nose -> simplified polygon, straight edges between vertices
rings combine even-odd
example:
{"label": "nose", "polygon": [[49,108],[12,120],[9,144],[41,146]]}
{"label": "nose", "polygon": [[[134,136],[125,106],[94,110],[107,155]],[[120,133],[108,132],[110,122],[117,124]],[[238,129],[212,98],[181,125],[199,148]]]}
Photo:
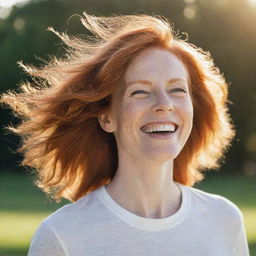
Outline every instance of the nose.
{"label": "nose", "polygon": [[173,105],[169,94],[165,92],[160,92],[162,93],[158,93],[155,98],[156,98],[156,101],[152,107],[152,110],[155,112],[159,112],[172,111],[173,109]]}

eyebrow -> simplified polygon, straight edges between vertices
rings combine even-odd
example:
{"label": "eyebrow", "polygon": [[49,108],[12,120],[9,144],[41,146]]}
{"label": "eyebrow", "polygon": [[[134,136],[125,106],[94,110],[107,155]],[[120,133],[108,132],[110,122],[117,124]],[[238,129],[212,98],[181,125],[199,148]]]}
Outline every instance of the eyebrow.
{"label": "eyebrow", "polygon": [[[137,81],[133,81],[127,84],[127,88],[132,85],[135,84],[139,84],[137,83],[147,85],[152,85],[152,83],[150,81],[146,80],[135,80]],[[183,79],[179,78],[172,78],[174,79],[170,79],[168,82],[168,84],[169,84],[179,81],[186,82],[187,84],[187,81]]]}

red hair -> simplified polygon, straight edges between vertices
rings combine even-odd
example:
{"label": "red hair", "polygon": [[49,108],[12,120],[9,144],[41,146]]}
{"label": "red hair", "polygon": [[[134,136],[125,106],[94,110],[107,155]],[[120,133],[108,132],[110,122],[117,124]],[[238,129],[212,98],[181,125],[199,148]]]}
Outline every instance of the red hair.
{"label": "red hair", "polygon": [[24,158],[21,164],[35,168],[37,175],[37,185],[57,200],[62,197],[74,201],[91,191],[111,181],[115,174],[118,164],[117,146],[114,135],[106,132],[99,126],[98,115],[109,109],[111,102],[111,96],[116,89],[131,59],[142,50],[150,46],[160,46],[174,53],[184,64],[188,72],[194,112],[193,126],[190,137],[182,150],[174,162],[174,180],[183,184],[191,186],[204,178],[202,171],[208,169],[217,168],[224,152],[228,147],[235,133],[228,113],[227,102],[227,83],[214,63],[209,53],[175,36],[169,22],[163,18],[144,15],[132,15],[105,17],[96,17],[86,14],[81,19],[84,26],[94,34],[94,38],[81,39],[77,37],[70,38],[65,34],[60,34],[49,28],[63,40],[68,47],[66,59],[53,59],[43,67],[37,68],[19,63],[33,78],[33,83],[20,84],[21,92],[7,92],[1,96],[1,102],[9,105],[17,115],[22,117],[21,123],[16,127],[9,126],[8,129],[21,136],[23,140],[19,151],[24,153]]}

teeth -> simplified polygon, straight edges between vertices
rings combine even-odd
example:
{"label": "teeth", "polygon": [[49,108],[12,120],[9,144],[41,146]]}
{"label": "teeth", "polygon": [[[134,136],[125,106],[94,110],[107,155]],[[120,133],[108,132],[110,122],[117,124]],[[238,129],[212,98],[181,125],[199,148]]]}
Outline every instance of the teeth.
{"label": "teeth", "polygon": [[175,130],[175,125],[173,124],[167,124],[163,125],[159,125],[150,127],[145,129],[146,128],[142,129],[146,132],[152,133],[153,132],[161,131],[174,132]]}

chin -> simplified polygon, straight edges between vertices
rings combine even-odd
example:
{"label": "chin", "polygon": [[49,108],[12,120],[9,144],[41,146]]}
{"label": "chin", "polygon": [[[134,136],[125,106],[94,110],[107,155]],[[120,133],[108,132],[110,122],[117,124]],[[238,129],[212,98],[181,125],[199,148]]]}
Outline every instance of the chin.
{"label": "chin", "polygon": [[175,151],[176,152],[169,151],[165,152],[161,152],[157,151],[159,152],[153,152],[150,154],[148,154],[149,159],[152,161],[160,162],[164,162],[168,161],[173,160],[177,157],[180,152],[179,150],[179,152]]}

